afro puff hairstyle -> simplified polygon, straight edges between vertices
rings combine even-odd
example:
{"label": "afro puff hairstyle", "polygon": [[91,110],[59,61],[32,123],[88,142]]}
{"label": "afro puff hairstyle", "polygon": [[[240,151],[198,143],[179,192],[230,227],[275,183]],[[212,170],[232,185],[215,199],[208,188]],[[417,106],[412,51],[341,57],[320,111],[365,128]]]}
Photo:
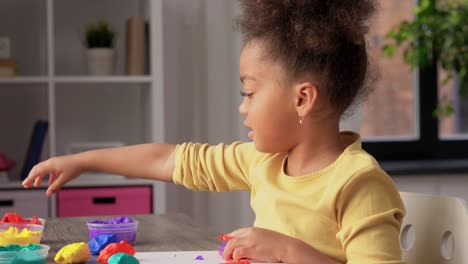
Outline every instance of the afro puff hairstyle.
{"label": "afro puff hairstyle", "polygon": [[375,4],[373,0],[239,0],[244,11],[237,19],[237,27],[242,34],[245,44],[253,40],[261,40],[265,45],[265,57],[284,64],[288,78],[294,78],[307,73],[318,74],[319,79],[318,88],[326,90],[332,106],[341,114],[358,98],[366,96],[370,87],[366,85],[366,80],[370,80],[369,63],[365,39],[368,29],[368,21],[375,9]]}

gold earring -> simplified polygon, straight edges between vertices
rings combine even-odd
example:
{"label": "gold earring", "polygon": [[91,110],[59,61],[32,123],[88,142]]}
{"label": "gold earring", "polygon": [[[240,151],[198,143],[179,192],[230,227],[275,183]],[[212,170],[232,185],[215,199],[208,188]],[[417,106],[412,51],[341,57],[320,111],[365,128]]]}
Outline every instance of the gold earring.
{"label": "gold earring", "polygon": [[304,123],[304,117],[300,116],[299,115],[300,119],[299,117],[299,122],[302,126]]}

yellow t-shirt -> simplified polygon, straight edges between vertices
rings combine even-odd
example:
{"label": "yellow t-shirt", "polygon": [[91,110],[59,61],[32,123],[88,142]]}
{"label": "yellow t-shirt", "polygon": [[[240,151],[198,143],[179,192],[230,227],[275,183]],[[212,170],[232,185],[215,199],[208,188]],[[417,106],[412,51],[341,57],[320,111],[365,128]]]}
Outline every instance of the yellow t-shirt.
{"label": "yellow t-shirt", "polygon": [[381,169],[375,159],[362,149],[359,135],[351,132],[342,132],[341,136],[344,142],[351,142],[337,160],[324,169],[303,176],[293,177],[284,174],[284,163],[287,157],[286,153],[269,154],[258,152],[253,143],[236,142],[227,146],[222,144],[215,146],[205,144],[187,143],[176,146],[176,162],[173,178],[174,182],[194,190],[220,192],[236,190],[251,190],[251,204],[256,216],[254,226],[273,230],[300,239],[319,251],[342,263],[356,264],[379,263],[402,263],[399,236],[400,229],[405,210],[398,191],[390,177]]}

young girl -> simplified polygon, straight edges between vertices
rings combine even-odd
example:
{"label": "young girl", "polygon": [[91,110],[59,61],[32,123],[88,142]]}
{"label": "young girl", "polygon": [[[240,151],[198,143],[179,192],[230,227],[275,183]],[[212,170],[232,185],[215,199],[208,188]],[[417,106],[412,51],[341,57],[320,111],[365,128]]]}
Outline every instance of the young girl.
{"label": "young girl", "polygon": [[204,144],[187,143],[179,145],[149,144],[91,151],[73,155],[52,158],[35,166],[23,183],[24,187],[37,186],[46,175],[50,175],[47,194],[51,195],[84,171],[95,170],[116,174],[172,182],[194,190],[215,191],[250,190],[252,207],[256,215],[254,226],[235,230],[224,251],[223,257],[238,260],[245,257],[270,262],[305,263],[402,263],[399,241],[400,226],[405,212],[399,193],[389,176],[381,169],[375,159],[362,149],[359,135],[351,132],[339,132],[339,121],[344,111],[364,94],[368,65],[368,60],[364,36],[367,31],[366,22],[374,9],[373,0],[344,1],[340,0],[278,0],[266,1],[242,0],[244,12],[237,22],[244,36],[245,45],[240,58],[240,79],[243,86],[241,94],[245,97],[238,110],[245,118],[244,125],[250,129],[248,137],[254,142],[212,146]]}

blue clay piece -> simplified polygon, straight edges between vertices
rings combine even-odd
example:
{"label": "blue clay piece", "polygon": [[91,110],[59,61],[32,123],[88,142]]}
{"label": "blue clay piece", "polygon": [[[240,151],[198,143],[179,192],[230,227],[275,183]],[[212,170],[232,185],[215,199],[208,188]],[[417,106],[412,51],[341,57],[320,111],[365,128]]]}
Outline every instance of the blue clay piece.
{"label": "blue clay piece", "polygon": [[98,255],[101,250],[105,248],[109,244],[118,242],[115,234],[103,234],[95,237],[90,241],[88,243],[89,248],[92,255]]}
{"label": "blue clay piece", "polygon": [[139,264],[139,261],[134,257],[128,254],[120,252],[113,255],[108,259],[108,264]]}

